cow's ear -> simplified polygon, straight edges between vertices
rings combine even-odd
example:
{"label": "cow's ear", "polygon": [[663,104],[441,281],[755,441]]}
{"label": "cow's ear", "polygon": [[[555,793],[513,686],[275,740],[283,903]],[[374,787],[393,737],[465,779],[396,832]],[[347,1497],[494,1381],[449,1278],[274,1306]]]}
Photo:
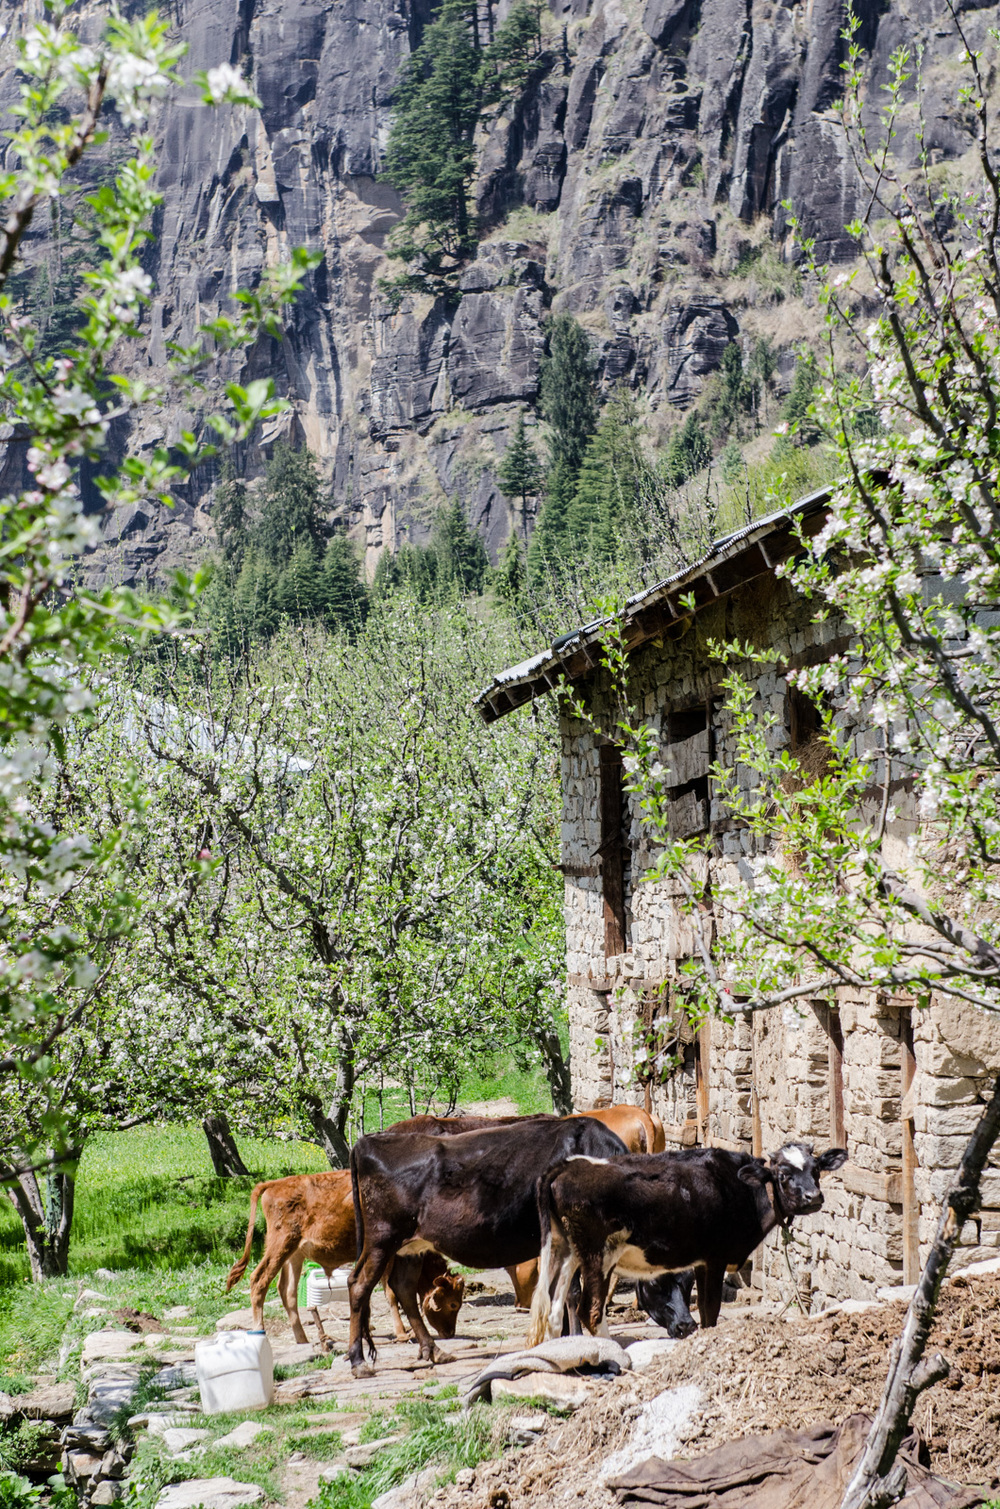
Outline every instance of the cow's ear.
{"label": "cow's ear", "polygon": [[847,1161],[848,1155],[846,1149],[836,1148],[831,1148],[816,1159],[816,1168],[818,1173],[834,1170],[842,1166]]}
{"label": "cow's ear", "polygon": [[746,1184],[759,1187],[773,1181],[773,1175],[765,1163],[758,1159],[741,1166],[738,1171],[738,1177]]}

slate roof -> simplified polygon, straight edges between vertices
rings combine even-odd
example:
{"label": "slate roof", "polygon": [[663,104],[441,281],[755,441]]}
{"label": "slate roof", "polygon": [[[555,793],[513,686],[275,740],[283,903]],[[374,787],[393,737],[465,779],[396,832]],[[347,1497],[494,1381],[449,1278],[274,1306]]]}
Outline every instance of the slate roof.
{"label": "slate roof", "polygon": [[[799,551],[798,530],[808,535],[817,532],[825,519],[832,489],[825,487],[801,498],[788,509],[775,512],[715,541],[703,559],[627,599],[622,624],[627,648],[631,651],[664,631],[670,624],[690,616],[690,609],[680,605],[679,598],[693,593],[695,612],[742,585],[772,571]],[[499,672],[473,701],[488,724],[557,686],[562,678],[572,682],[587,675],[601,660],[600,635],[606,621],[598,619],[554,640],[551,645],[527,660]]]}

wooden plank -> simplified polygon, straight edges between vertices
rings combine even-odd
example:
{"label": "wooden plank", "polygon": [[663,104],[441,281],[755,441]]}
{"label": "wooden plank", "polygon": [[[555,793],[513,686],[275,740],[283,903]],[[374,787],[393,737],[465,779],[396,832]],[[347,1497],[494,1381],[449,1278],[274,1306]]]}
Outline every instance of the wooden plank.
{"label": "wooden plank", "polygon": [[668,817],[670,836],[675,839],[681,839],[703,831],[708,827],[708,805],[693,789],[669,800]]}
{"label": "wooden plank", "polygon": [[668,744],[665,751],[665,762],[669,767],[670,773],[665,784],[671,788],[687,784],[694,779],[707,774],[710,760],[710,735],[707,727],[684,740]]}
{"label": "wooden plank", "polygon": [[759,1019],[757,1013],[751,1019],[751,1098],[752,1152],[754,1157],[762,1157],[763,1145],[760,1097],[758,1087],[758,1031]]}
{"label": "wooden plank", "polygon": [[567,986],[591,990],[596,993],[611,993],[616,987],[616,981],[608,977],[574,972],[567,974]]}
{"label": "wooden plank", "polygon": [[698,1140],[699,1144],[705,1145],[708,1133],[709,1099],[709,1091],[711,1071],[711,1019],[707,1018],[701,1025],[697,1034],[696,1078],[696,1099]]}
{"label": "wooden plank", "polygon": [[667,1142],[676,1143],[683,1147],[692,1147],[697,1144],[698,1122],[693,1119],[688,1119],[682,1124],[664,1124],[664,1134]]}
{"label": "wooden plank", "polygon": [[832,1147],[845,1147],[843,1061],[844,1041],[839,1011],[836,1006],[827,1006],[826,1011],[828,1039],[828,1069],[830,1120],[830,1142]]}
{"label": "wooden plank", "polygon": [[744,1142],[730,1140],[710,1135],[707,1139],[706,1145],[710,1147],[734,1152],[745,1153],[751,1151]]}
{"label": "wooden plank", "polygon": [[902,1205],[902,1173],[898,1171],[879,1173],[863,1169],[849,1161],[838,1171],[845,1187],[851,1192],[876,1199],[889,1204]]}
{"label": "wooden plank", "polygon": [[911,1010],[907,1009],[901,1012],[901,1048],[902,1170],[903,1284],[916,1284],[920,1275],[919,1228],[920,1208],[916,1190],[916,1173],[917,1165],[914,1122],[912,1118],[913,1086],[916,1068]]}
{"label": "wooden plank", "polygon": [[623,820],[622,751],[616,745],[600,745],[600,805],[601,837],[600,850],[606,958],[616,957],[626,951],[626,925],[624,901],[624,875],[625,849],[623,841]]}

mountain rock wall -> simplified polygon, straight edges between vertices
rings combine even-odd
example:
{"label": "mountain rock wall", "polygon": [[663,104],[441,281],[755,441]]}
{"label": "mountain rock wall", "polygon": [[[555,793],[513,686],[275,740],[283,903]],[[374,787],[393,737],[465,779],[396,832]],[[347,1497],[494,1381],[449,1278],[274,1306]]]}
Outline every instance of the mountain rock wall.
{"label": "mountain rock wall", "polygon": [[[535,405],[547,312],[571,310],[590,332],[604,385],[624,381],[641,393],[655,435],[696,398],[730,341],[766,333],[784,353],[779,370],[788,378],[795,344],[816,331],[817,311],[791,260],[783,201],[789,201],[822,256],[836,261],[852,255],[843,227],[856,211],[856,183],[836,114],[845,52],[843,0],[554,0],[545,22],[550,63],[520,101],[482,127],[476,194],[484,237],[453,298],[407,295],[395,311],[377,284],[394,270],[385,257],[386,238],[402,212],[399,197],[378,176],[387,138],[394,79],[431,14],[431,0],[171,0],[169,14],[187,45],[190,72],[231,60],[252,79],[262,108],[208,110],[191,93],[163,105],[156,120],[163,204],[148,264],[158,290],[130,362],[156,370],[175,341],[224,308],[228,294],[299,243],[323,249],[323,260],[291,315],[283,342],[264,342],[219,378],[272,375],[293,406],[240,459],[252,475],[280,433],[308,443],[331,480],[331,508],[363,544],[370,571],[382,549],[425,538],[438,505],[457,492],[494,554],[513,528],[530,529],[498,491],[495,470],[519,407]],[[956,108],[958,42],[934,0],[860,0],[861,33],[874,89],[885,80],[893,47],[923,42],[928,149],[933,163],[966,149]],[[194,555],[210,541],[210,475],[202,474],[174,511],[136,507],[106,519],[104,543],[90,562],[92,577],[136,581]],[[40,7],[38,0],[0,0],[8,31],[0,52],[0,109],[14,97],[13,37]],[[190,423],[190,416],[167,410],[130,442],[157,445]],[[963,20],[974,43],[997,21],[996,9],[965,5]],[[81,6],[82,30],[99,25],[99,5]]]}

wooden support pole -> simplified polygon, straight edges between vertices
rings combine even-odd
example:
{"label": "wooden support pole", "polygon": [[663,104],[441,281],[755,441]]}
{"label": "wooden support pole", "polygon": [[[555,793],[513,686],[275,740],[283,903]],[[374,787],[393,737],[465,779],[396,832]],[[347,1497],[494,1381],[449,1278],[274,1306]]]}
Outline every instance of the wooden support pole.
{"label": "wooden support pole", "polygon": [[763,1143],[759,1088],[758,1053],[758,1021],[757,1014],[753,1014],[750,1019],[751,1041],[751,1119],[752,1151],[753,1157],[761,1157],[763,1153]]}
{"label": "wooden support pole", "polygon": [[711,1020],[707,1017],[698,1030],[696,1068],[696,1112],[698,1127],[698,1141],[700,1145],[707,1145],[709,1109],[709,1097],[711,1054]]}
{"label": "wooden support pole", "polygon": [[920,1275],[919,1227],[920,1209],[916,1191],[916,1169],[915,1132],[911,1092],[916,1070],[911,1009],[907,1008],[900,1012],[901,1060],[902,1160],[903,1283],[907,1285],[916,1283]]}
{"label": "wooden support pole", "polygon": [[844,1041],[838,1006],[830,1005],[827,1010],[830,1141],[832,1147],[845,1147],[844,1085],[843,1080],[843,1063]]}

